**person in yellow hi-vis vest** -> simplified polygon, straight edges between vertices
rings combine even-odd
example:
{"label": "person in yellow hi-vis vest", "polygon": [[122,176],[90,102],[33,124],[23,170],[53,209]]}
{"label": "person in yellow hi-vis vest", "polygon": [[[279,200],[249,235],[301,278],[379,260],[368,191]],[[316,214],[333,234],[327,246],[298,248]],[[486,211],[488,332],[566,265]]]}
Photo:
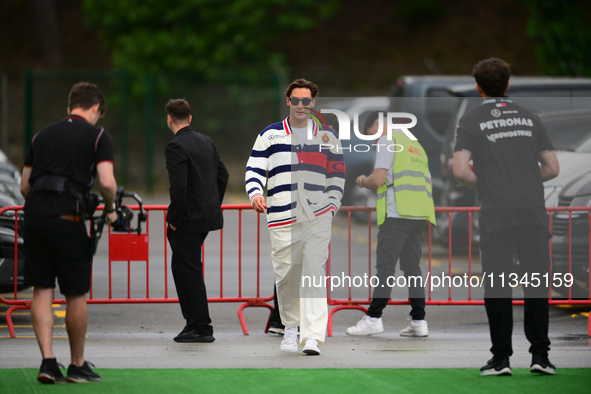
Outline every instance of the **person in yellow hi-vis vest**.
{"label": "person in yellow hi-vis vest", "polygon": [[348,328],[345,334],[352,335],[365,335],[378,334],[384,331],[381,315],[390,297],[397,262],[400,258],[400,267],[407,279],[411,309],[408,326],[400,331],[400,336],[415,337],[428,337],[428,327],[425,318],[425,298],[420,265],[422,234],[428,222],[436,224],[432,191],[432,186],[426,153],[418,141],[410,139],[404,132],[395,130],[388,137],[386,113],[374,112],[367,117],[365,134],[373,134],[377,136],[375,168],[370,176],[361,175],[355,180],[359,188],[377,189],[378,197],[376,207],[377,219],[379,227],[376,252],[378,285],[374,287],[372,300],[367,313],[356,325]]}

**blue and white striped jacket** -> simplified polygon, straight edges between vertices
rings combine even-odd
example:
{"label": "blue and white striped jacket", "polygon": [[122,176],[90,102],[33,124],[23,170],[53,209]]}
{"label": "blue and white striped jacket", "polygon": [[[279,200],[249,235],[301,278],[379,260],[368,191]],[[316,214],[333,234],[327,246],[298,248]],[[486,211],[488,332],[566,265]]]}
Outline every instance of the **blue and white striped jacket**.
{"label": "blue and white striped jacket", "polygon": [[247,193],[252,201],[257,196],[263,196],[265,186],[267,190],[267,219],[269,228],[288,225],[296,222],[305,214],[310,221],[326,213],[336,213],[340,207],[345,185],[345,166],[340,141],[332,129],[321,128],[319,124],[312,120],[314,130],[312,139],[306,141],[302,148],[297,135],[292,133],[288,117],[281,122],[275,123],[267,127],[258,135],[246,166],[245,183]]}

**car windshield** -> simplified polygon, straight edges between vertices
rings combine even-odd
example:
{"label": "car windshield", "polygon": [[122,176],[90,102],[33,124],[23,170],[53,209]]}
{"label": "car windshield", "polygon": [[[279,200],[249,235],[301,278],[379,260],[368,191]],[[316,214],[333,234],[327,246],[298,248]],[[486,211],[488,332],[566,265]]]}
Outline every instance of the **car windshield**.
{"label": "car windshield", "polygon": [[[583,116],[560,116],[544,118],[542,113],[542,120],[547,130],[549,137],[553,144],[556,150],[573,150],[580,151],[574,148],[579,142],[591,134],[591,127],[589,126],[591,119],[591,114]],[[591,147],[587,146],[587,151],[590,151]]]}

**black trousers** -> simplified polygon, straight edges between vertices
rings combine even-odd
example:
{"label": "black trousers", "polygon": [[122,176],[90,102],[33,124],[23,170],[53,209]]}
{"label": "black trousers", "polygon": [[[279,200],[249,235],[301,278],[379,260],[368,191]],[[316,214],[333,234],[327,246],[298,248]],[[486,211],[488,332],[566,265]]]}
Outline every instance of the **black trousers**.
{"label": "black trousers", "polygon": [[168,227],[167,230],[167,237],[172,250],[172,255],[171,268],[177,292],[182,313],[186,321],[186,325],[203,335],[213,335],[213,330],[209,313],[206,289],[203,276],[203,265],[201,259],[201,247],[208,233],[191,233],[185,232],[179,229],[175,231]]}
{"label": "black trousers", "polygon": [[[391,295],[392,288],[387,285],[389,277],[394,277],[397,263],[400,258],[400,267],[406,278],[423,276],[420,266],[422,234],[426,222],[422,220],[416,220],[393,218],[387,218],[379,228],[377,239],[376,258],[376,275],[379,279],[379,284],[374,290],[371,303],[368,309],[368,316],[373,317],[380,317]],[[409,280],[406,282],[418,285],[408,287],[411,310],[410,315],[413,320],[423,320],[425,316],[425,303],[424,288],[420,285],[420,281]]]}
{"label": "black trousers", "polygon": [[281,323],[281,317],[280,315],[278,302],[276,285],[274,285],[274,297],[273,301],[274,305],[274,309],[270,312],[270,321],[274,322]]}
{"label": "black trousers", "polygon": [[[550,235],[546,227],[540,226],[524,226],[506,229],[481,236],[481,256],[485,280],[485,307],[488,318],[492,344],[491,351],[495,356],[508,357],[512,355],[512,338],[513,321],[512,290],[510,279],[540,277],[549,272],[549,241]],[[547,355],[550,343],[548,335],[549,317],[549,305],[548,301],[549,287],[545,285],[545,280],[541,280],[538,286],[523,286],[524,296],[524,329],[526,337],[531,344],[529,353]],[[516,265],[514,256],[518,257]],[[504,284],[500,279],[504,277]]]}

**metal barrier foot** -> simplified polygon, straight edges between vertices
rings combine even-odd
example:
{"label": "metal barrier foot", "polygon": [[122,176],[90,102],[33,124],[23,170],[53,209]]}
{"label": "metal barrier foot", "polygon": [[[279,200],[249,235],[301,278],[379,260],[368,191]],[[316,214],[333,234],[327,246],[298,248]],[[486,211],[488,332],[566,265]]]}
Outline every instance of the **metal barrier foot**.
{"label": "metal barrier foot", "polygon": [[11,315],[13,311],[17,310],[26,309],[30,309],[32,303],[28,302],[26,304],[16,305],[13,306],[8,309],[6,313],[6,319],[7,325],[10,335],[11,338],[16,338],[14,327]]}
{"label": "metal barrier foot", "polygon": [[[271,312],[274,308],[270,305],[266,303],[264,298],[255,298],[249,300],[245,303],[239,306],[237,313],[244,335],[249,335],[249,334],[243,313],[243,310],[248,307],[267,307]],[[269,320],[264,331],[267,332],[270,322]]]}
{"label": "metal barrier foot", "polygon": [[353,309],[360,310],[367,314],[367,308],[364,307],[360,305],[352,304],[348,304],[346,305],[341,305],[337,306],[330,311],[328,315],[327,336],[330,337],[332,336],[332,322],[333,314],[340,310],[347,309]]}

